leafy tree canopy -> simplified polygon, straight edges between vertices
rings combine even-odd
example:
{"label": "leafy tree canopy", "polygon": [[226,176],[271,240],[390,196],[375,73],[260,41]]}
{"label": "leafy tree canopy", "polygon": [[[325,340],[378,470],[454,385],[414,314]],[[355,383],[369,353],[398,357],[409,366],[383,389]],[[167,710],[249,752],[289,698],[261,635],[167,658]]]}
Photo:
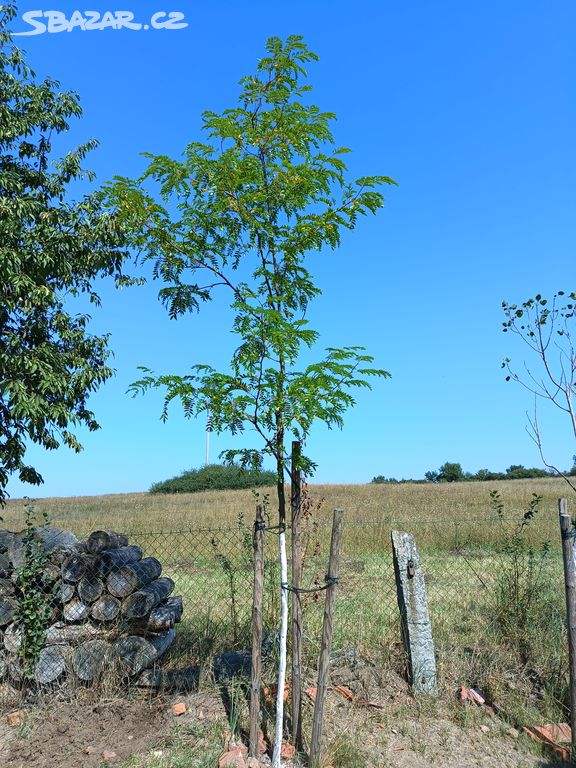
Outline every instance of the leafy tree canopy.
{"label": "leafy tree canopy", "polygon": [[82,170],[82,161],[95,144],[92,140],[56,160],[51,155],[51,138],[68,130],[70,118],[80,117],[81,111],[76,94],[61,91],[58,83],[48,78],[40,82],[26,63],[22,51],[13,45],[8,27],[16,12],[12,6],[3,6],[0,17],[0,504],[5,503],[8,478],[15,471],[24,482],[38,484],[43,482],[38,470],[24,462],[27,440],[53,450],[63,443],[77,451],[82,448],[72,429],[82,424],[94,431],[99,426],[87,405],[88,396],[113,373],[106,363],[109,354],[106,337],[91,336],[87,329],[88,315],[67,312],[66,298],[84,293],[96,304],[100,301],[92,286],[95,278],[111,274],[120,283],[129,282],[120,269],[125,258],[122,231],[116,216],[101,209],[101,195],[92,194],[75,203],[68,200],[69,185],[92,175]]}
{"label": "leafy tree canopy", "polygon": [[[260,467],[264,454],[274,457],[278,476],[279,512],[283,515],[283,475],[286,464],[286,432],[303,441],[316,419],[332,427],[341,425],[344,411],[354,403],[353,388],[370,386],[366,377],[389,375],[371,366],[372,358],[359,346],[328,349],[322,360],[300,368],[299,353],[315,344],[319,334],[309,327],[306,317],[309,302],[320,293],[307,266],[305,255],[339,246],[342,229],[354,229],[359,218],[384,206],[380,186],[393,183],[387,176],[370,176],[347,182],[344,156],[349,149],[335,147],[330,127],[335,115],[309,104],[304,65],[317,58],[297,35],[284,41],[272,37],[254,75],[243,78],[238,106],[220,113],[204,112],[202,124],[208,141],[189,143],[182,159],[148,155],[151,164],[140,179],[120,178],[109,188],[110,202],[131,228],[133,244],[153,263],[155,275],[165,283],[159,295],[173,318],[197,309],[219,291],[226,290],[233,315],[233,330],[240,340],[227,372],[219,372],[207,365],[195,364],[187,375],[159,375],[144,368],[145,376],[133,385],[136,392],[158,387],[166,390],[164,419],[171,401],[180,399],[187,417],[209,412],[214,430],[236,434],[247,430],[256,435],[258,444],[223,454],[227,461],[238,460],[244,466]],[[314,461],[302,455],[300,470],[313,471]]]}

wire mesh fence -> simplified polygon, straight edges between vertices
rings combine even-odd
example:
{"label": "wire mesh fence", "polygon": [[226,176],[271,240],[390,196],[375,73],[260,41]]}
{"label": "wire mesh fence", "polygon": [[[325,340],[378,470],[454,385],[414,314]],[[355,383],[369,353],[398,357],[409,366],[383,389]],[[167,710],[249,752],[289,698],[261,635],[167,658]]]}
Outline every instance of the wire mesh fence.
{"label": "wire mesh fence", "polygon": [[[236,527],[131,533],[129,541],[123,534],[95,534],[77,537],[57,529],[44,528],[41,541],[5,531],[0,533],[0,706],[12,703],[17,691],[28,686],[92,685],[107,678],[133,682],[162,659],[164,669],[187,670],[196,682],[216,656],[249,649],[252,600],[252,526],[240,517]],[[531,606],[547,606],[546,623],[555,640],[541,650],[550,655],[547,671],[564,655],[562,568],[560,551],[541,542],[510,548],[515,523],[500,520],[490,531],[473,520],[459,522],[434,520],[415,523],[410,529],[420,549],[433,632],[440,669],[458,657],[480,657],[489,644],[505,642],[508,622],[516,627]],[[390,541],[391,523],[379,521],[356,521],[345,524],[334,626],[333,652],[354,648],[370,649],[384,657],[397,652],[401,646],[400,625]],[[308,520],[303,529],[304,572],[302,586],[310,588],[324,584],[330,527]],[[276,535],[266,535],[264,631],[272,639],[279,620],[280,587]],[[302,594],[304,665],[313,670],[319,650],[324,592]]]}

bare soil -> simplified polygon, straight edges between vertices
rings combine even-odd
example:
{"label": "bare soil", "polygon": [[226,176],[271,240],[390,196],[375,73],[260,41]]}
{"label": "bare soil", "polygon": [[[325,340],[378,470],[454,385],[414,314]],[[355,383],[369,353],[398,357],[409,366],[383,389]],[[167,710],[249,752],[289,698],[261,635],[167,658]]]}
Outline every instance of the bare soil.
{"label": "bare soil", "polygon": [[[545,768],[563,765],[538,754],[526,737],[510,735],[510,724],[497,717],[489,717],[482,708],[459,702],[446,691],[436,700],[414,700],[403,677],[390,670],[383,670],[362,658],[335,660],[325,714],[325,742],[329,765],[336,768]],[[26,710],[24,723],[16,728],[8,728],[5,716],[0,720],[0,765],[4,768],[91,768],[120,766],[130,756],[139,756],[136,766],[146,768],[155,749],[176,757],[175,733],[178,723],[179,745],[188,729],[190,744],[204,738],[216,739],[227,727],[225,708],[217,688],[196,693],[168,695],[152,699],[137,695],[94,702],[78,700],[67,702],[54,701]],[[313,703],[308,695],[304,704],[305,731],[309,732]],[[171,712],[171,703],[186,702],[187,712],[177,719]],[[356,698],[349,701],[336,686],[342,686]],[[105,761],[105,752],[115,752],[115,757]],[[263,757],[262,766],[269,765],[269,760]]]}
{"label": "bare soil", "polygon": [[171,726],[167,708],[162,701],[117,700],[90,705],[77,701],[70,703],[57,703],[34,710],[25,710],[25,719],[22,726],[9,729],[4,718],[0,730],[0,764],[6,768],[96,768],[104,763],[104,753],[114,752],[117,756],[109,760],[110,764],[119,763],[134,754],[144,753],[163,743],[169,738]]}

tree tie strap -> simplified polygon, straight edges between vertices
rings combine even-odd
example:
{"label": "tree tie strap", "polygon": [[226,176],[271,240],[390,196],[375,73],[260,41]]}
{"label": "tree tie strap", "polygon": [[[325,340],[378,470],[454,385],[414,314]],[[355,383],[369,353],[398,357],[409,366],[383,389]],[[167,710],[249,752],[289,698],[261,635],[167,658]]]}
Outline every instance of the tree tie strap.
{"label": "tree tie strap", "polygon": [[256,521],[254,525],[254,532],[264,531],[265,532],[270,532],[279,535],[283,533],[288,529],[285,523],[281,523],[278,525],[272,526],[268,526],[263,522]]}
{"label": "tree tie strap", "polygon": [[298,588],[285,582],[282,582],[281,586],[284,590],[298,594],[303,593],[314,593],[322,591],[327,589],[331,586],[335,585],[339,583],[339,578],[337,577],[326,575],[324,579],[325,583],[324,586],[317,587],[313,588]]}

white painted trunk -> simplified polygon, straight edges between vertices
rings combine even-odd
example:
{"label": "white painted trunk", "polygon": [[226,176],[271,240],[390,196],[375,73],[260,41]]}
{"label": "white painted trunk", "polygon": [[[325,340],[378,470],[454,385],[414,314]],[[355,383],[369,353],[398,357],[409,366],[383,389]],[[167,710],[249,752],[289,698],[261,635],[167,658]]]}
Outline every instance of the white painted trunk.
{"label": "white painted trunk", "polygon": [[279,539],[281,582],[281,605],[279,651],[278,687],[277,691],[275,736],[272,768],[280,768],[280,753],[282,744],[284,712],[284,695],[286,668],[287,652],[288,608],[288,591],[283,585],[287,585],[288,573],[285,532],[280,532]]}

